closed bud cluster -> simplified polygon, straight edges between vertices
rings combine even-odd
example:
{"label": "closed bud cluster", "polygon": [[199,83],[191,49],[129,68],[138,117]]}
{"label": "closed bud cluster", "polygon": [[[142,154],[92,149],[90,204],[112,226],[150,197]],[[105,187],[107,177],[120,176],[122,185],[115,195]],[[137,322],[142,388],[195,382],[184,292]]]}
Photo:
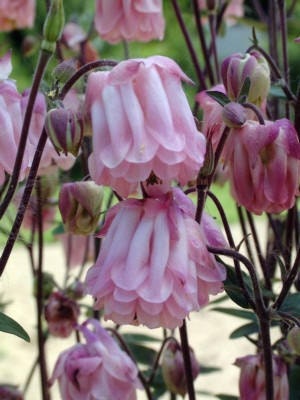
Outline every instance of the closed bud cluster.
{"label": "closed bud cluster", "polygon": [[295,326],[288,332],[287,339],[288,344],[292,350],[296,355],[300,355],[300,327],[296,326]]}
{"label": "closed bud cluster", "polygon": [[65,183],[61,189],[59,199],[59,208],[66,230],[74,234],[85,235],[94,232],[98,223],[100,215],[103,196],[103,188],[90,181],[84,182]]}
{"label": "closed bud cluster", "polygon": [[76,302],[60,292],[53,292],[49,298],[47,303],[45,306],[45,318],[48,323],[49,332],[54,336],[64,338],[69,337],[76,325],[79,314],[79,308]]}
{"label": "closed bud cluster", "polygon": [[[181,347],[175,339],[171,339],[167,344],[164,350],[162,358],[162,372],[164,381],[167,387],[172,393],[182,395],[180,396],[185,396],[187,389],[185,374],[184,363],[182,351]],[[200,371],[200,367],[192,349],[190,349],[190,355],[192,370],[193,379],[195,379]]]}
{"label": "closed bud cluster", "polygon": [[83,126],[82,121],[73,111],[61,108],[62,109],[53,109],[49,111],[46,118],[45,127],[48,136],[52,142],[55,148],[58,152],[62,151],[66,156],[68,152],[75,156],[77,155],[82,141],[83,135]]}
{"label": "closed bud cluster", "polygon": [[244,107],[238,103],[234,102],[230,102],[225,105],[222,110],[222,118],[226,126],[230,128],[239,128],[244,125],[247,119],[246,111]]}
{"label": "closed bud cluster", "polygon": [[[42,280],[43,290],[43,297],[45,300],[49,298],[53,291],[56,285],[54,280],[53,275],[47,272],[43,272]],[[34,281],[33,292],[34,296],[37,297],[37,279],[36,277]]]}
{"label": "closed bud cluster", "polygon": [[236,101],[239,97],[246,78],[250,78],[250,86],[247,98],[247,101],[259,106],[261,106],[263,102],[266,98],[270,88],[270,72],[268,64],[265,58],[257,51],[254,50],[249,53],[244,54],[238,53],[232,54],[223,61],[221,68],[222,79],[228,96],[231,100]]}

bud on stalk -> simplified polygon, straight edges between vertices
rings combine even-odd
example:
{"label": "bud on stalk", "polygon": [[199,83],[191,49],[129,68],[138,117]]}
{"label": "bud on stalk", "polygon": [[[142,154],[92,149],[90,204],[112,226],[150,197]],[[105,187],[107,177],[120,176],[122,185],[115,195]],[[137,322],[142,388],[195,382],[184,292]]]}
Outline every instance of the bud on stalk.
{"label": "bud on stalk", "polygon": [[64,109],[53,109],[48,112],[45,123],[45,127],[47,134],[54,146],[57,152],[63,151],[66,156],[68,152],[76,156],[79,150],[82,141],[83,135],[83,125],[82,120],[79,119],[73,111]]}
{"label": "bud on stalk", "polygon": [[42,49],[51,53],[54,53],[56,46],[56,42],[60,39],[63,29],[65,21],[63,2],[63,0],[52,0],[49,9],[43,28],[43,40],[41,46]]}

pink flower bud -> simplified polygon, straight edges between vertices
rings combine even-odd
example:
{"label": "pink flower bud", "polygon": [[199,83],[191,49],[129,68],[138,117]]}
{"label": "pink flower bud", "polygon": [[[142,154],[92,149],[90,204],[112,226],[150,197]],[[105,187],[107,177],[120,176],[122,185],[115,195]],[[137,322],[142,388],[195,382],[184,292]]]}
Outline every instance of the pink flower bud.
{"label": "pink flower bud", "polygon": [[14,386],[3,384],[4,385],[0,385],[0,399],[7,400],[23,400],[24,398],[22,393]]}
{"label": "pink flower bud", "polygon": [[292,350],[295,354],[300,355],[300,327],[296,326],[295,326],[288,332],[287,339],[288,344]]}
{"label": "pink flower bud", "polygon": [[[65,61],[64,61],[57,65],[53,71],[52,74],[55,79],[62,83],[66,82],[76,71],[76,63],[74,59],[70,59]],[[78,119],[77,120],[79,123]]]}
{"label": "pink flower bud", "polygon": [[267,96],[270,86],[270,72],[268,64],[266,60],[258,51],[252,50],[251,52],[246,54],[236,53],[226,58],[223,62],[221,68],[222,79],[228,95],[228,97],[235,102],[238,98],[246,78],[250,78],[250,87],[247,99],[250,102],[260,107]]}
{"label": "pink flower bud", "polygon": [[67,231],[76,234],[86,235],[90,233],[94,232],[99,220],[101,209],[103,194],[103,188],[90,181],[86,181],[84,182],[67,183],[62,186],[59,197],[59,209],[62,216],[63,222]]}
{"label": "pink flower bud", "polygon": [[79,308],[75,301],[69,298],[60,292],[53,292],[49,298],[47,303],[45,306],[45,318],[48,323],[49,332],[54,336],[64,338],[69,337],[76,325],[79,314]]}
{"label": "pink flower bud", "polygon": [[[241,368],[239,382],[240,400],[251,400],[264,399],[266,395],[265,390],[265,375],[262,354],[250,355],[240,358],[235,361],[235,365]],[[273,358],[273,364],[274,400],[289,400],[289,386],[286,366],[280,358],[274,355]]]}
{"label": "pink flower bud", "polygon": [[48,136],[52,142],[57,152],[63,151],[66,156],[68,152],[76,156],[79,150],[81,143],[83,135],[83,126],[82,122],[76,115],[73,111],[61,108],[62,109],[53,109],[49,111],[46,117],[45,126],[46,131]]}
{"label": "pink flower bud", "polygon": [[230,102],[224,106],[222,112],[222,116],[223,120],[226,125],[227,126],[231,128],[238,128],[244,125],[245,121],[246,123],[247,116],[245,108],[240,104],[235,102]]}
{"label": "pink flower bud", "polygon": [[[184,361],[181,347],[178,342],[174,338],[167,343],[163,352],[162,359],[162,372],[164,381],[168,389],[173,393],[185,396],[187,389],[185,374]],[[197,375],[198,375],[200,370],[200,366],[198,362],[192,349],[190,349],[190,355],[192,370],[193,379],[196,379]]]}

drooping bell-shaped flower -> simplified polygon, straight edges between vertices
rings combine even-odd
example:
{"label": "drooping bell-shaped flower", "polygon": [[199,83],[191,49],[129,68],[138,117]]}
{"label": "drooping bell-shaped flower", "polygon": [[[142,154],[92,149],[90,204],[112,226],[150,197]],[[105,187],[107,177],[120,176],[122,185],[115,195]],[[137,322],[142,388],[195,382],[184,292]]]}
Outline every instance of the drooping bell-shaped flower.
{"label": "drooping bell-shaped flower", "polygon": [[72,182],[64,184],[61,188],[59,198],[59,208],[65,227],[67,231],[74,234],[85,235],[93,233],[99,221],[103,196],[103,188],[90,181],[83,181],[81,182]]}
{"label": "drooping bell-shaped flower", "polygon": [[295,129],[290,121],[286,119],[281,119],[274,122],[267,121],[262,125],[255,121],[247,121],[241,128],[232,130],[227,140],[224,155],[225,162],[227,166],[232,193],[236,201],[250,211],[257,214],[264,212],[277,213],[289,209],[294,205],[298,190],[300,174],[300,146]]}
{"label": "drooping bell-shaped flower", "polygon": [[62,353],[57,361],[49,384],[53,384],[55,380],[58,380],[62,400],[93,400],[98,399],[131,400],[136,400],[136,389],[141,387],[138,377],[138,371],[136,366],[129,356],[122,350],[104,328],[95,320],[89,320],[79,327],[85,338],[85,342],[75,345]]}
{"label": "drooping bell-shaped flower", "polygon": [[89,160],[89,168],[92,179],[97,183],[112,186],[120,195],[127,196],[138,188],[138,182],[144,181],[153,173],[162,181],[168,182],[174,179],[184,185],[196,176],[203,162],[205,151],[205,138],[196,128],[195,122],[186,97],[181,86],[181,80],[190,81],[187,77],[173,60],[160,56],[155,56],[145,59],[134,59],[121,62],[109,72],[96,72],[89,75],[86,96],[86,110],[90,114],[93,133],[93,152]]}
{"label": "drooping bell-shaped flower", "polygon": [[162,7],[162,0],[113,0],[96,0],[95,27],[102,39],[112,43],[116,43],[123,40],[130,41],[134,41],[147,42],[153,39],[163,39],[165,24]]}
{"label": "drooping bell-shaped flower", "polygon": [[[163,351],[161,363],[162,369],[163,378],[166,385],[169,390],[173,393],[178,394],[184,397],[187,391],[187,385],[185,375],[185,371],[183,355],[181,347],[179,343],[174,339],[170,339],[167,343]],[[190,347],[190,357],[192,369],[192,374],[194,380],[197,376],[200,370],[200,366],[195,356],[194,352]]]}
{"label": "drooping bell-shaped flower", "polygon": [[225,270],[208,251],[206,246],[225,247],[227,243],[211,217],[204,213],[200,226],[194,219],[195,207],[189,198],[178,189],[174,190],[158,198],[148,198],[141,200],[131,198],[121,202],[109,210],[104,227],[100,233],[104,237],[98,258],[94,266],[89,269],[86,279],[87,292],[95,298],[95,309],[103,309],[105,319],[110,319],[119,324],[143,324],[151,328],[161,327],[170,328],[181,326],[184,318],[192,311],[208,303],[209,295],[218,293],[223,290],[222,282],[225,278]]}
{"label": "drooping bell-shaped flower", "polygon": [[[266,400],[266,389],[265,374],[262,354],[258,354],[256,355],[250,355],[239,358],[235,361],[235,365],[241,368],[240,374],[239,383],[240,400]],[[273,364],[274,400],[289,400],[289,386],[287,374],[287,369],[285,363],[277,356],[273,355]]]}

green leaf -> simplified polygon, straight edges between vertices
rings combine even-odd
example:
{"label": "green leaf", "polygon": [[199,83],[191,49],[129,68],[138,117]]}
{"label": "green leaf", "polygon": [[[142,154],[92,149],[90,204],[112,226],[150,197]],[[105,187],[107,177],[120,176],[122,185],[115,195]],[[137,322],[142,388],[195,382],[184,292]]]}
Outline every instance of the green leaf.
{"label": "green leaf", "polygon": [[286,95],[283,90],[281,86],[276,85],[272,85],[270,89],[269,94],[274,97],[279,99],[283,99],[286,100]]}
{"label": "green leaf", "polygon": [[227,96],[223,93],[218,91],[206,91],[207,94],[216,101],[222,106],[226,105],[226,104],[230,103],[230,101]]}
{"label": "green leaf", "polygon": [[289,400],[299,400],[300,396],[300,378],[299,380],[300,372],[300,366],[298,365],[292,365],[290,366],[289,377],[289,383],[290,391]]}
{"label": "green leaf", "polygon": [[0,331],[15,335],[19,337],[28,342],[30,342],[30,338],[26,331],[24,330],[20,324],[11,318],[1,312],[0,313]]}
{"label": "green leaf", "polygon": [[[224,288],[226,292],[233,302],[243,308],[250,308],[250,304],[245,297],[242,289],[236,275],[235,269],[223,263],[227,270],[227,275],[226,279],[224,283]],[[250,279],[248,275],[242,270],[243,281],[244,279],[245,286],[248,290],[249,294],[252,295],[252,288]]]}
{"label": "green leaf", "polygon": [[297,318],[300,318],[300,293],[292,293],[294,294],[289,294],[284,301],[279,310],[280,311],[282,311],[288,313]]}
{"label": "green leaf", "polygon": [[241,326],[233,331],[230,335],[230,337],[231,339],[235,339],[247,336],[258,332],[259,331],[259,327],[257,323],[253,322],[246,324]]}
{"label": "green leaf", "polygon": [[148,366],[152,366],[156,357],[157,352],[153,349],[140,344],[132,343],[128,343],[128,346],[131,351],[133,355],[135,360],[139,363]]}
{"label": "green leaf", "polygon": [[223,313],[240,318],[252,320],[250,321],[256,321],[256,317],[254,313],[250,311],[243,310],[231,308],[221,307],[215,307],[210,310]]}
{"label": "green leaf", "polygon": [[204,366],[206,365],[201,364],[200,367],[200,374],[203,375],[201,374],[206,374],[216,372],[221,370],[220,368],[216,367]]}
{"label": "green leaf", "polygon": [[223,394],[219,394],[215,395],[218,399],[223,400],[236,400],[240,399],[236,396]]}
{"label": "green leaf", "polygon": [[57,235],[64,234],[65,232],[64,226],[63,223],[60,223],[51,231],[52,235],[56,236],[54,235]]}
{"label": "green leaf", "polygon": [[138,342],[160,342],[160,338],[159,340],[158,338],[145,334],[127,333],[123,334],[122,335],[127,344],[132,343],[136,344]]}

